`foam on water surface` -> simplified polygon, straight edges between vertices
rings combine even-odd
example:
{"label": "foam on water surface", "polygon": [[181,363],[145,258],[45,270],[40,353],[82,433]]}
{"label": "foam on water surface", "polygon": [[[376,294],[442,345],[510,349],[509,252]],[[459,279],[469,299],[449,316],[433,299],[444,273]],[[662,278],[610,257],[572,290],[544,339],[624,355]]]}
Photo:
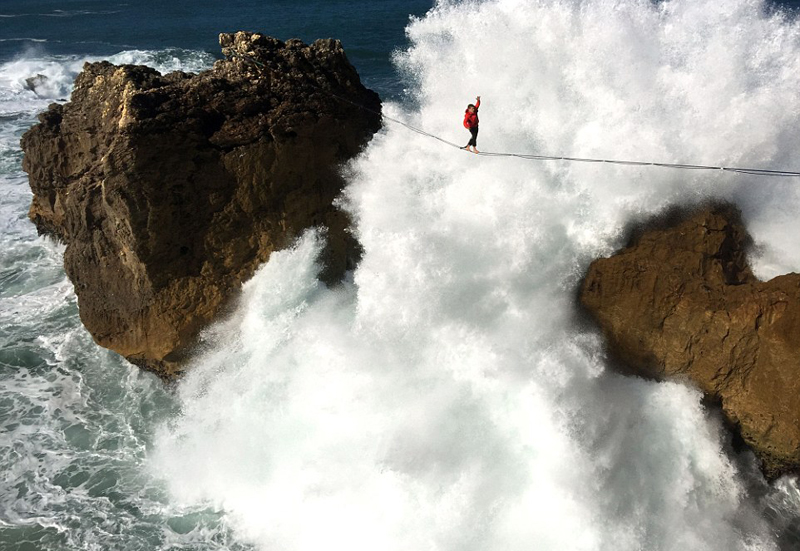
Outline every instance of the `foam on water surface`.
{"label": "foam on water surface", "polygon": [[[96,346],[78,319],[76,298],[62,268],[63,247],[39,236],[26,216],[32,195],[21,167],[20,137],[35,121],[35,115],[53,101],[65,100],[84,61],[99,60],[31,52],[15,60],[0,64],[0,466],[0,549],[147,550],[179,547],[200,550],[242,550],[248,547],[234,540],[220,512],[204,507],[172,506],[162,485],[142,468],[154,426],[176,413],[174,399],[157,379]],[[145,63],[162,70],[197,70],[211,64],[211,56],[200,51],[124,51],[111,59],[118,63]],[[25,79],[41,74],[48,78],[35,91],[25,88]]]}

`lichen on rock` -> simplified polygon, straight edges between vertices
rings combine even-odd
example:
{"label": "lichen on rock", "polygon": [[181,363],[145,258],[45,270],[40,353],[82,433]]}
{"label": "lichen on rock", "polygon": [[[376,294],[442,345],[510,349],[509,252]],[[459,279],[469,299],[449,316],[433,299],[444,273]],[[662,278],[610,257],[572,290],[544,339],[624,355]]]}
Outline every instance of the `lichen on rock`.
{"label": "lichen on rock", "polygon": [[332,204],[344,186],[340,166],[359,152],[380,126],[380,99],[363,85],[338,40],[318,40],[309,46],[296,39],[285,43],[263,35],[240,32],[219,35],[225,58],[216,62],[213,68],[196,75],[177,72],[163,75],[148,67],[88,62],[77,78],[70,103],[51,106],[23,137],[24,163],[34,195],[29,215],[41,233],[54,236],[65,242],[65,270],[75,286],[82,321],[98,343],[169,379],[176,377],[201,328],[210,322],[272,251],[285,247],[308,227],[327,227],[328,249],[323,259],[325,280],[336,281],[355,260],[359,249],[347,230],[348,218]]}
{"label": "lichen on rock", "polygon": [[598,259],[591,264],[580,291],[581,302],[596,319],[608,341],[610,352],[634,373],[648,377],[689,379],[710,397],[720,402],[724,415],[760,459],[765,476],[772,478],[784,473],[800,471],[800,274],[787,274],[765,282],[757,280],[748,265],[746,251],[750,240],[737,209],[729,205],[721,205],[674,217],[666,224],[641,231],[629,246],[609,258]]}

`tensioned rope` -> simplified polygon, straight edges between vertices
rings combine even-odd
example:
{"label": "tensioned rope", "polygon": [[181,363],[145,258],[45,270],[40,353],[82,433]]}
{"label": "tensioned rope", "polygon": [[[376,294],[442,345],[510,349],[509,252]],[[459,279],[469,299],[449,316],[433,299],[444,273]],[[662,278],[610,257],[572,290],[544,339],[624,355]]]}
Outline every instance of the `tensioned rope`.
{"label": "tensioned rope", "polygon": [[[559,161],[637,166],[646,166],[690,170],[711,170],[743,174],[774,177],[800,177],[800,172],[796,171],[738,167],[675,163],[590,158],[499,152],[479,152],[477,156],[512,158],[541,161]],[[308,81],[322,92],[332,97],[366,111],[380,116],[384,119],[404,127],[418,134],[426,136],[463,151],[464,147],[397,119],[390,117],[379,111],[374,110],[326,90],[314,82]],[[264,64],[249,56],[242,54],[233,54],[253,63],[264,69]]]}

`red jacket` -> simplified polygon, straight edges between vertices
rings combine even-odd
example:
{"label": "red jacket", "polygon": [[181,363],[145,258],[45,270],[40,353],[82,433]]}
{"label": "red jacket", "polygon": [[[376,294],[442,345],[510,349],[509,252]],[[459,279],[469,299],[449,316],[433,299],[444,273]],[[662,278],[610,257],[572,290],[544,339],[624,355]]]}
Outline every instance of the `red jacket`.
{"label": "red jacket", "polygon": [[465,115],[463,123],[464,127],[468,129],[473,128],[478,126],[479,122],[478,115],[477,111],[480,106],[480,100],[478,99],[475,105],[475,113],[470,113],[468,108],[465,112]]}

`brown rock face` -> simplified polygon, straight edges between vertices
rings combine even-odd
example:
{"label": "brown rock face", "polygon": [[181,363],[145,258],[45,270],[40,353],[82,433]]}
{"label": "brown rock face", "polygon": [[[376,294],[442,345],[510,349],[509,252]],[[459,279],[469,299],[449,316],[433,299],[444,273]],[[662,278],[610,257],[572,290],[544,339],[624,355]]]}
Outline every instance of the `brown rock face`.
{"label": "brown rock face", "polygon": [[645,231],[631,245],[614,256],[592,262],[581,290],[580,300],[600,324],[612,352],[637,374],[658,378],[687,377],[720,403],[723,411],[761,460],[764,472],[769,478],[800,470],[800,274],[788,274],[763,283],[754,277],[747,263],[745,247],[749,239],[736,208],[721,205],[697,212],[664,228]]}
{"label": "brown rock face", "polygon": [[379,112],[380,99],[364,87],[337,40],[319,40],[308,46],[294,39],[285,43],[261,35],[241,32],[219,35],[227,59],[216,62],[213,69],[194,76],[178,72],[164,75],[144,66],[115,66],[106,62],[85,64],[68,105],[53,105],[23,137],[24,163],[34,195],[29,215],[41,233],[56,236],[66,243],[64,265],[77,293],[81,319],[98,343],[169,379],[179,373],[181,361],[198,334],[273,251],[286,246],[307,227],[324,226],[329,230],[324,277],[335,281],[357,257],[357,246],[346,232],[348,219],[332,205],[343,186],[340,165],[359,151],[380,126],[380,116],[335,98],[332,94]]}

